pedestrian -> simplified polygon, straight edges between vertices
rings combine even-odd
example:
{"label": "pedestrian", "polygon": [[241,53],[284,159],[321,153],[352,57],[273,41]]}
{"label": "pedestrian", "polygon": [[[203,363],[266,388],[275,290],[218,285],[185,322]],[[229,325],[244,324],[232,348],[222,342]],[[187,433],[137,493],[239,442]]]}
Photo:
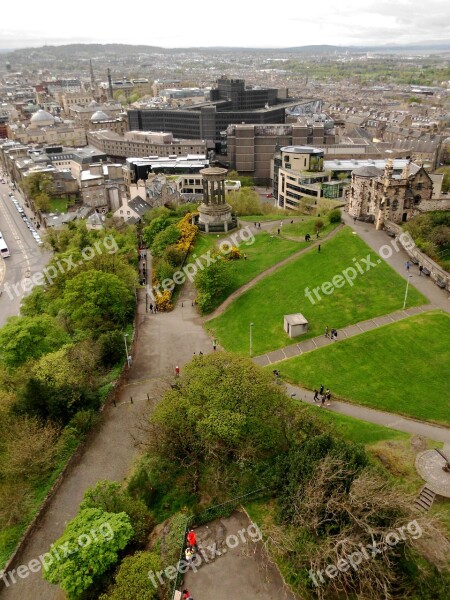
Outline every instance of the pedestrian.
{"label": "pedestrian", "polygon": [[178,365],[175,367],[175,371],[176,377],[179,377],[180,373],[180,369]]}
{"label": "pedestrian", "polygon": [[213,349],[215,352],[217,345],[217,341],[215,338],[213,341]]}
{"label": "pedestrian", "polygon": [[277,233],[278,231],[278,235],[280,235],[280,228],[278,228]]}
{"label": "pedestrian", "polygon": [[356,222],[356,215],[353,219],[354,225]]}
{"label": "pedestrian", "polygon": [[325,337],[329,337],[328,336],[329,329],[327,325],[325,328]]}
{"label": "pedestrian", "polygon": [[248,254],[244,253],[244,260],[247,260],[247,255]]}
{"label": "pedestrian", "polygon": [[321,398],[321,405],[319,406],[323,407],[325,404],[326,396],[324,393]]}
{"label": "pedestrian", "polygon": [[410,263],[408,260],[406,263],[406,270],[409,271],[410,267]]}
{"label": "pedestrian", "polygon": [[335,328],[334,330],[334,340],[337,340],[338,334],[337,330]]}
{"label": "pedestrian", "polygon": [[189,565],[192,565],[192,560],[195,554],[195,553],[191,547],[187,547],[185,551],[185,558]]}
{"label": "pedestrian", "polygon": [[184,589],[183,592],[182,600],[194,600],[191,595],[189,591],[190,590]]}
{"label": "pedestrian", "polygon": [[187,536],[187,542],[190,547],[194,549],[195,552],[198,552],[197,540],[196,535],[194,529],[191,528],[188,533]]}
{"label": "pedestrian", "polygon": [[422,276],[423,267],[421,264],[419,267],[419,276]]}
{"label": "pedestrian", "polygon": [[315,403],[319,398],[318,390],[316,389],[314,389],[314,397],[313,399]]}
{"label": "pedestrian", "polygon": [[280,221],[280,229],[282,227],[283,223],[283,221]]}
{"label": "pedestrian", "polygon": [[318,240],[319,236],[320,232],[318,231],[317,230],[316,237]]}
{"label": "pedestrian", "polygon": [[322,395],[324,390],[324,385],[322,384],[319,391],[319,394]]}
{"label": "pedestrian", "polygon": [[203,352],[201,351],[200,350],[199,355],[203,355]]}
{"label": "pedestrian", "polygon": [[255,221],[254,223],[254,227],[256,228],[257,227],[257,223]]}
{"label": "pedestrian", "polygon": [[321,246],[319,243],[318,248],[318,249],[319,254],[321,250]]}
{"label": "pedestrian", "polygon": [[328,391],[326,395],[327,405],[330,406],[331,404],[331,393],[328,389]]}
{"label": "pedestrian", "polygon": [[294,222],[294,220],[291,220],[291,224],[295,223]]}

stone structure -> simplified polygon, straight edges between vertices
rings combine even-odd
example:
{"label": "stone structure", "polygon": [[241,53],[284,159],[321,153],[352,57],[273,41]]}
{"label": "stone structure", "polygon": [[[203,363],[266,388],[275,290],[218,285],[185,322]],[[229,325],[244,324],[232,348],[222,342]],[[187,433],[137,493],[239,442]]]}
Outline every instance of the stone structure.
{"label": "stone structure", "polygon": [[223,168],[213,167],[201,169],[200,173],[203,178],[203,201],[198,208],[199,216],[199,227],[207,233],[211,231],[223,231],[227,232],[233,225],[232,214],[232,208],[225,200],[225,179],[227,170]]}
{"label": "stone structure", "polygon": [[433,181],[422,165],[407,164],[400,175],[394,175],[392,161],[388,160],[384,171],[372,166],[356,169],[352,172],[351,185],[347,193],[346,208],[351,216],[361,220],[375,222],[377,229],[381,229],[386,221],[397,223],[406,222],[416,215],[431,210],[439,210],[435,202],[431,202],[433,191]]}
{"label": "stone structure", "polygon": [[307,332],[309,323],[305,317],[301,313],[284,315],[284,329],[291,339]]}

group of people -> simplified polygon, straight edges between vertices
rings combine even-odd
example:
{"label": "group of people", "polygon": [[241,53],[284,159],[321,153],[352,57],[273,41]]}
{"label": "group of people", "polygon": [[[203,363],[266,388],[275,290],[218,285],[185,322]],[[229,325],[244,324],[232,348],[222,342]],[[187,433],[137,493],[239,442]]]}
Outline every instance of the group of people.
{"label": "group of people", "polygon": [[158,307],[156,303],[154,304],[151,303],[149,306],[150,311],[152,314],[156,314],[158,311]]}
{"label": "group of people", "polygon": [[334,328],[333,327],[330,331],[327,325],[325,328],[325,337],[329,338],[333,341],[337,340],[338,333],[336,329]]}
{"label": "group of people", "polygon": [[188,563],[192,565],[192,561],[198,550],[197,540],[195,531],[191,528],[188,532],[186,538],[186,542],[185,557]]}
{"label": "group of people", "polygon": [[254,227],[258,229],[261,229],[261,223],[259,222],[254,222]]}
{"label": "group of people", "polygon": [[326,401],[328,406],[330,405],[331,397],[331,393],[329,389],[327,388],[324,392],[324,386],[323,383],[318,391],[315,387],[314,392],[314,402],[316,402],[320,401],[320,405],[321,407],[325,406]]}

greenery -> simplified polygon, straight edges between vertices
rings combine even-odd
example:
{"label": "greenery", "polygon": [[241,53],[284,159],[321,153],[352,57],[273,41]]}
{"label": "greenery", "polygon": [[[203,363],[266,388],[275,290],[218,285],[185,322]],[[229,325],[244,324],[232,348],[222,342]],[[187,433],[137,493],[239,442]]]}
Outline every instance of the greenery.
{"label": "greenery", "polygon": [[[53,548],[60,548],[66,546],[69,550],[66,556],[59,555],[59,560],[53,560],[43,571],[43,576],[49,583],[58,584],[66,593],[69,600],[77,600],[94,581],[95,577],[102,575],[109,567],[117,562],[119,552],[123,550],[133,535],[133,530],[128,517],[125,513],[109,513],[97,508],[81,509],[77,516],[67,524],[64,534],[53,543]],[[79,542],[83,539],[83,545]]]}
{"label": "greenery", "polygon": [[416,216],[403,226],[405,230],[409,232],[418,248],[446,269],[450,271],[450,211],[435,211]]}
{"label": "greenery", "polygon": [[[338,397],[371,407],[420,419],[438,422],[446,425],[450,424],[447,395],[443,391],[442,382],[450,379],[450,315],[439,311],[433,311],[414,316],[326,347],[283,362],[279,367],[282,375],[291,381],[312,389],[323,384],[331,389],[334,397]],[[380,365],[383,371],[380,378]]]}
{"label": "greenery", "polygon": [[68,205],[68,201],[67,199],[59,198],[51,198],[49,201],[49,211],[52,212],[66,213],[67,211]]}
{"label": "greenery", "polygon": [[100,595],[99,600],[158,600],[159,596],[155,588],[150,583],[148,574],[151,572],[155,573],[161,570],[161,558],[154,552],[145,552],[141,551],[133,555],[124,558],[115,576],[115,581],[108,593]]}
{"label": "greenery", "polygon": [[[328,241],[323,242],[320,254],[313,251],[297,258],[256,284],[233,302],[224,313],[207,323],[207,327],[226,349],[245,354],[249,352],[249,323],[253,321],[253,348],[255,356],[276,348],[290,345],[292,341],[283,330],[283,315],[301,312],[309,320],[309,329],[306,337],[321,335],[326,325],[338,329],[357,322],[402,308],[406,282],[383,261],[376,263],[380,258],[346,227]],[[305,294],[306,289],[312,290],[354,264],[353,259],[360,260],[367,257],[377,265],[353,280],[353,287],[346,284],[329,295],[320,294],[322,299],[312,304]],[[427,300],[410,285],[408,297],[408,306],[423,304]]]}

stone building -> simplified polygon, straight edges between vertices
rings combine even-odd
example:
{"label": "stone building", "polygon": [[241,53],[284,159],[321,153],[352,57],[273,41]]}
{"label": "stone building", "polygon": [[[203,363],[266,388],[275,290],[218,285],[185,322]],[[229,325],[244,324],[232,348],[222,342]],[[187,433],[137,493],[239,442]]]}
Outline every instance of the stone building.
{"label": "stone building", "polygon": [[433,210],[446,209],[448,204],[446,200],[433,199],[433,180],[422,166],[411,163],[406,165],[400,175],[394,175],[392,161],[388,160],[384,171],[374,166],[366,166],[353,170],[351,178],[351,184],[347,192],[346,207],[350,215],[358,219],[376,223],[376,229],[381,229],[386,221],[390,221],[398,224],[409,220],[417,214]]}

